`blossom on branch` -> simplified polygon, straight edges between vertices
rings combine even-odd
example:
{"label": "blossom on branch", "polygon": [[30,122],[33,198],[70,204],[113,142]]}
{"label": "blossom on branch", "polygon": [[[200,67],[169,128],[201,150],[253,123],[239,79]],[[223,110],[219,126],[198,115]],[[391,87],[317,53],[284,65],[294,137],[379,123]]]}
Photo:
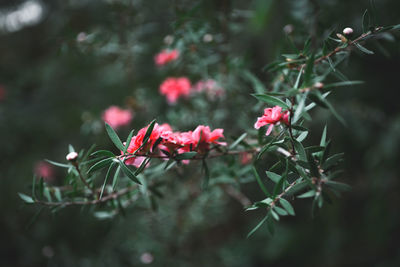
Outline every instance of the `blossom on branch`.
{"label": "blossom on branch", "polygon": [[177,60],[180,54],[178,50],[174,49],[175,50],[163,50],[154,57],[155,64],[158,66],[162,66],[170,62]]}
{"label": "blossom on branch", "polygon": [[289,124],[289,111],[286,111],[282,112],[282,108],[280,106],[276,106],[272,108],[268,108],[264,109],[264,113],[260,118],[259,116],[254,126],[254,128],[258,129],[261,127],[269,124],[266,134],[268,136],[271,132],[274,126],[275,125],[280,123],[281,121],[285,123],[285,124]]}
{"label": "blossom on branch", "polygon": [[[174,132],[169,124],[165,124],[159,125],[156,123],[146,143],[144,143],[144,139],[148,126],[139,130],[137,135],[133,136],[126,152],[133,155],[126,156],[125,164],[132,165],[139,167],[145,158],[142,154],[150,153],[153,155],[157,155],[168,154],[168,156],[194,151],[200,154],[204,154],[210,150],[212,144],[217,145],[226,146],[226,142],[220,142],[219,139],[224,138],[223,129],[216,129],[212,131],[209,126],[199,125],[194,131],[180,132]],[[188,163],[188,161],[184,161],[184,163]]]}
{"label": "blossom on branch", "polygon": [[191,88],[191,84],[189,79],[185,77],[176,78],[170,77],[165,80],[160,86],[159,90],[161,94],[166,96],[169,104],[175,104],[180,96],[188,96],[190,93]]}

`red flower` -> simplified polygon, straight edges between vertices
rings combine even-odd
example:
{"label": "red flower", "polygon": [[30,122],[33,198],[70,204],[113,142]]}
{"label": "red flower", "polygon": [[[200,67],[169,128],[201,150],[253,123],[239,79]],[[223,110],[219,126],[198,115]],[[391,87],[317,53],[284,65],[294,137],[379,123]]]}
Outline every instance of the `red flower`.
{"label": "red flower", "polygon": [[[150,152],[154,154],[160,153],[160,149],[167,151],[170,155],[183,153],[191,151],[195,151],[199,153],[206,153],[210,148],[210,144],[225,145],[227,143],[218,141],[219,138],[224,138],[223,133],[223,129],[216,129],[211,131],[209,126],[199,125],[194,131],[182,132],[173,132],[171,127],[167,124],[160,125],[155,124],[154,128],[147,143],[143,146],[144,137],[147,130],[147,127],[141,129],[136,136],[132,137],[131,142],[127,150],[128,153],[132,154],[137,151],[140,154]],[[141,156],[129,157],[124,163],[138,167],[146,157]],[[161,140],[159,144],[152,152],[152,149],[157,140]],[[184,161],[184,163],[188,163],[188,161]]]}
{"label": "red flower", "polygon": [[179,56],[179,51],[175,49],[173,50],[167,51],[169,50],[163,50],[154,57],[155,64],[158,66],[162,66],[172,61],[176,60]]}
{"label": "red flower", "polygon": [[176,103],[177,99],[181,96],[188,96],[190,92],[191,86],[190,80],[185,77],[178,78],[174,78],[170,77],[171,78],[168,78],[161,84],[159,89],[161,94],[166,95],[168,102],[168,103],[172,104]]}
{"label": "red flower", "polygon": [[270,134],[274,126],[275,125],[282,121],[287,124],[289,124],[288,117],[289,119],[289,111],[286,111],[282,113],[282,108],[278,106],[276,106],[272,108],[268,108],[264,109],[264,113],[260,118],[259,116],[254,126],[254,128],[258,129],[261,127],[269,124],[268,131],[267,129],[266,135]]}

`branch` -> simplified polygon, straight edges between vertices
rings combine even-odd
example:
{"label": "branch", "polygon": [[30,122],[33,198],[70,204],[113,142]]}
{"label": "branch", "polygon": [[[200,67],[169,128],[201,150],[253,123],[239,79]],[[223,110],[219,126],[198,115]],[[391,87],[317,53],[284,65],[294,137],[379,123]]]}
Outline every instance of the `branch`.
{"label": "branch", "polygon": [[133,186],[128,187],[101,198],[101,199],[92,200],[90,201],[77,201],[57,202],[49,202],[45,201],[35,200],[35,204],[36,203],[48,206],[62,206],[83,205],[95,205],[97,204],[106,202],[113,199],[116,199],[136,189],[137,189],[137,185],[133,185]]}

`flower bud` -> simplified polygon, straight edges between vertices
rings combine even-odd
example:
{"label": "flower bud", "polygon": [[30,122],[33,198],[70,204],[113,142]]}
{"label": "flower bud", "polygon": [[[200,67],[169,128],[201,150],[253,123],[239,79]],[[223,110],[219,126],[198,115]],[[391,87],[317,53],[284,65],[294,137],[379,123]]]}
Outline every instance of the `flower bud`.
{"label": "flower bud", "polygon": [[322,89],[324,86],[324,84],[320,82],[316,82],[313,86],[315,87],[313,88]]}
{"label": "flower bud", "polygon": [[348,27],[346,27],[343,31],[343,32],[345,35],[349,35],[353,33],[353,29]]}
{"label": "flower bud", "polygon": [[78,153],[74,152],[70,152],[66,157],[67,160],[70,161],[75,161],[77,159],[78,155]]}
{"label": "flower bud", "polygon": [[340,40],[344,43],[346,43],[348,41],[346,37],[341,34],[338,33],[336,34],[339,39],[340,37]]}

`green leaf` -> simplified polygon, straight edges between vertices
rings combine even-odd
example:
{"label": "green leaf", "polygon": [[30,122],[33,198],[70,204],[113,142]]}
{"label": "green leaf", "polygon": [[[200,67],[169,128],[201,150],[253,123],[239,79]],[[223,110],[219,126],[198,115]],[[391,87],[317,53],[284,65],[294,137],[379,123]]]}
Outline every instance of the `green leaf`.
{"label": "green leaf", "polygon": [[302,144],[295,139],[292,141],[294,142],[294,146],[298,155],[300,160],[305,161],[307,160],[307,156],[304,148]]}
{"label": "green leaf", "polygon": [[279,219],[280,219],[278,214],[273,210],[270,210],[270,212],[273,218],[277,221],[279,221]]}
{"label": "green leaf", "polygon": [[312,190],[309,191],[304,193],[296,197],[299,198],[307,198],[314,197],[316,193],[316,191]]}
{"label": "green leaf", "polygon": [[370,50],[369,50],[360,44],[358,43],[354,43],[354,44],[358,49],[367,54],[374,54],[374,52]]}
{"label": "green leaf", "polygon": [[137,178],[132,170],[126,165],[125,164],[125,163],[120,160],[118,162],[120,167],[121,167],[122,170],[125,175],[134,182],[138,184],[141,184],[139,180]]}
{"label": "green leaf", "polygon": [[258,99],[258,100],[274,106],[277,105],[281,107],[286,109],[290,109],[290,107],[283,101],[273,96],[272,96],[265,94],[252,94],[252,96],[253,96]]}
{"label": "green leaf", "polygon": [[320,177],[320,173],[319,172],[318,167],[312,154],[310,153],[308,153],[307,156],[307,160],[310,166],[310,172],[313,177],[318,177],[318,178]]}
{"label": "green leaf", "polygon": [[282,176],[275,173],[274,172],[266,171],[266,173],[269,179],[270,178],[273,182],[278,183],[280,181]]}
{"label": "green leaf", "polygon": [[101,188],[101,190],[99,198],[101,201],[105,188],[105,187],[110,176],[112,168],[115,166],[116,162],[112,162],[109,167],[105,178],[103,184]]}
{"label": "green leaf", "polygon": [[294,85],[294,89],[298,89],[299,87],[301,77],[303,73],[303,65],[300,70],[296,79],[296,81]]}
{"label": "green leaf", "polygon": [[177,160],[186,160],[191,159],[196,156],[197,152],[191,151],[193,152],[187,152],[176,155],[175,158]]}
{"label": "green leaf", "polygon": [[150,138],[152,131],[153,133],[154,126],[156,122],[156,119],[154,119],[150,124],[148,127],[144,137],[143,140],[148,140],[146,139]]}
{"label": "green leaf", "polygon": [[334,181],[328,181],[330,180],[326,181],[325,180],[324,184],[329,187],[336,190],[341,191],[349,191],[351,190],[351,186],[350,186],[346,184]]}
{"label": "green leaf", "polygon": [[313,154],[313,153],[322,152],[324,151],[325,147],[319,146],[310,146],[305,148],[306,152]]}
{"label": "green leaf", "polygon": [[370,17],[368,11],[368,9],[366,9],[362,17],[362,27],[363,33],[366,33],[368,31],[370,24]]}
{"label": "green leaf", "polygon": [[279,207],[275,206],[274,205],[273,210],[279,215],[284,216],[288,215],[288,212],[285,210]]}
{"label": "green leaf", "polygon": [[320,146],[325,147],[326,142],[327,130],[327,125],[325,125],[322,135],[321,134]]}
{"label": "green leaf", "polygon": [[128,149],[131,142],[134,131],[133,129],[129,134],[126,140],[126,143],[124,148],[123,153],[126,154],[127,150]]}
{"label": "green leaf", "polygon": [[110,158],[115,156],[111,151],[105,150],[100,150],[95,152],[94,152],[89,156],[98,157],[110,157]]}
{"label": "green leaf", "polygon": [[75,152],[75,150],[71,144],[69,144],[69,153],[74,152]]}
{"label": "green leaf", "polygon": [[322,166],[322,169],[325,170],[329,169],[330,168],[338,163],[343,159],[344,153],[339,153],[330,157],[326,160]]}
{"label": "green leaf", "polygon": [[289,214],[293,216],[295,216],[295,213],[293,208],[289,201],[288,201],[285,199],[281,198],[279,201],[282,206],[288,213]]}
{"label": "green leaf", "polygon": [[18,193],[19,196],[25,203],[30,204],[34,203],[36,202],[32,199],[33,198],[29,196],[22,193]]}
{"label": "green leaf", "polygon": [[69,164],[65,164],[56,162],[46,159],[45,160],[45,161],[53,165],[64,168],[68,168],[72,166]]}
{"label": "green leaf", "polygon": [[314,67],[314,52],[309,58],[307,61],[306,66],[305,72],[304,75],[304,80],[302,86],[304,88],[309,87],[311,84],[311,80]]}
{"label": "green leaf", "polygon": [[235,140],[229,147],[229,151],[230,150],[236,147],[247,135],[247,133],[243,133],[240,137]]}
{"label": "green leaf", "polygon": [[101,160],[96,163],[90,167],[88,171],[86,172],[89,174],[93,173],[93,172],[101,169],[108,166],[113,162],[113,158],[107,158],[102,160]]}
{"label": "green leaf", "polygon": [[258,183],[261,189],[268,198],[270,195],[270,194],[263,183],[257,172],[256,168],[253,165],[253,172]]}
{"label": "green leaf", "polygon": [[61,202],[62,201],[62,197],[61,192],[59,188],[55,188],[54,190],[54,194],[58,202]]}
{"label": "green leaf", "polygon": [[308,131],[305,131],[301,133],[296,139],[298,142],[302,142],[307,136],[308,135]]}
{"label": "green leaf", "polygon": [[48,201],[48,202],[52,202],[52,199],[49,188],[47,187],[45,187],[43,193],[46,198]]}
{"label": "green leaf", "polygon": [[252,230],[248,233],[247,238],[248,238],[258,230],[264,223],[267,219],[269,214],[267,214]]}
{"label": "green leaf", "polygon": [[134,174],[136,176],[140,174],[144,169],[150,161],[152,159],[150,158],[146,158],[137,169]]}
{"label": "green leaf", "polygon": [[124,151],[124,147],[120,139],[114,130],[109,124],[105,123],[106,130],[111,140],[114,144],[120,151]]}
{"label": "green leaf", "polygon": [[296,123],[300,118],[302,113],[303,113],[305,106],[305,102],[308,95],[308,92],[305,92],[302,96],[301,100],[300,100],[298,105],[294,113],[293,119],[292,123]]}
{"label": "green leaf", "polygon": [[364,81],[344,81],[342,82],[338,82],[325,85],[324,84],[324,89],[330,88],[332,87],[349,86],[353,85],[364,84]]}
{"label": "green leaf", "polygon": [[119,175],[121,168],[122,167],[118,166],[114,175],[112,183],[112,188],[114,192],[115,190],[118,182],[119,176]]}

